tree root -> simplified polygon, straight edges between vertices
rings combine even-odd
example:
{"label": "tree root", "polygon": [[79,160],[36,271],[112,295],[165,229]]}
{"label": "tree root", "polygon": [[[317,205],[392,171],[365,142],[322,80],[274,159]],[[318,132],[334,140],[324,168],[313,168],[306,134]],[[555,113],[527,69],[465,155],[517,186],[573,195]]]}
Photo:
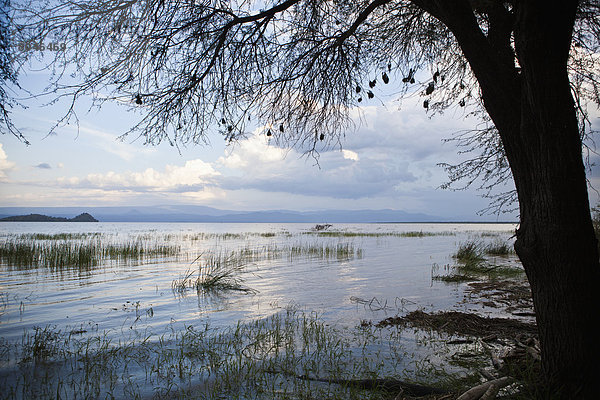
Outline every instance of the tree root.
{"label": "tree root", "polygon": [[411,383],[389,378],[375,379],[341,379],[325,378],[311,377],[304,375],[297,376],[298,379],[336,384],[363,389],[378,390],[395,393],[402,393],[411,396],[418,397],[439,394],[446,394],[449,392],[439,388]]}

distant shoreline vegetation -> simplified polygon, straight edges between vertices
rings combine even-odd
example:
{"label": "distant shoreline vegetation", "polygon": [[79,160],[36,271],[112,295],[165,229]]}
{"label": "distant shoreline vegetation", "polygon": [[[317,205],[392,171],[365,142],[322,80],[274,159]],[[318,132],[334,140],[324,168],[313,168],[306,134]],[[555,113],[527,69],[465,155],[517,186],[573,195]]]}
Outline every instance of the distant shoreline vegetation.
{"label": "distant shoreline vegetation", "polygon": [[1,218],[0,222],[99,222],[98,220],[88,213],[83,213],[73,218],[56,217],[48,216],[40,214],[34,214],[15,216]]}

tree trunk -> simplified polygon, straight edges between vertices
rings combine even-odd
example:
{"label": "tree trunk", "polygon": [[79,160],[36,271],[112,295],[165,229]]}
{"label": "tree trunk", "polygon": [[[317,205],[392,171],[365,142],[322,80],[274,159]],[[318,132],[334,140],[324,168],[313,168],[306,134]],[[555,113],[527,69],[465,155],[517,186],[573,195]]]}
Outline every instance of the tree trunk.
{"label": "tree trunk", "polygon": [[507,153],[518,192],[520,211],[520,221],[515,248],[525,268],[532,290],[542,350],[542,364],[546,380],[553,388],[561,390],[562,398],[598,399],[597,366],[600,354],[595,325],[598,320],[600,268],[597,243],[590,215],[586,177],[582,157],[582,144],[567,69],[568,55],[576,6],[566,4],[557,10],[543,5],[524,2],[517,11],[515,45],[521,69],[520,125],[516,132],[506,132],[504,140],[512,142]]}
{"label": "tree trunk", "polygon": [[[480,29],[474,17],[471,3],[467,1],[414,1],[445,23],[455,36],[479,83],[484,105],[499,132],[513,175],[519,199],[520,220],[515,249],[522,262],[531,286],[540,338],[543,370],[547,392],[540,398],[546,398],[560,393],[560,398],[577,399],[600,399],[596,364],[600,361],[600,348],[595,326],[599,319],[600,299],[597,293],[600,288],[600,266],[597,243],[591,219],[580,133],[567,70],[567,65],[577,2],[523,0],[515,3],[514,20],[490,18],[490,28],[486,37]],[[512,55],[510,32],[514,32],[514,44],[519,64],[516,69]]]}

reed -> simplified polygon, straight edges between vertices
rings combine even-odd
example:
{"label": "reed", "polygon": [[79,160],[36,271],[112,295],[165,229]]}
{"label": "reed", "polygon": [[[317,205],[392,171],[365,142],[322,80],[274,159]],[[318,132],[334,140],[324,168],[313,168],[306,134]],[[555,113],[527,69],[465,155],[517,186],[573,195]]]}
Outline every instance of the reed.
{"label": "reed", "polygon": [[[373,378],[400,374],[397,363],[389,362],[384,365],[381,357],[402,359],[400,335],[392,332],[387,339],[373,327],[360,327],[343,333],[327,324],[315,313],[306,313],[290,307],[265,318],[218,329],[206,324],[152,337],[134,335],[131,340],[114,342],[104,333],[87,336],[48,327],[24,333],[21,346],[10,346],[5,361],[13,373],[0,375],[0,381],[6,397],[35,398],[133,398],[272,399],[381,399],[383,393],[343,385],[309,381],[297,378],[303,375],[336,378]],[[392,351],[388,355],[377,348]]]}
{"label": "reed", "polygon": [[456,233],[447,231],[443,232],[430,232],[418,231],[396,232],[360,232],[338,231],[312,231],[303,233],[307,235],[313,235],[321,237],[343,237],[347,238],[358,237],[373,237],[377,238],[388,237],[405,237],[409,238],[414,237],[421,238],[425,237],[446,236],[454,236]]}
{"label": "reed", "polygon": [[101,264],[104,260],[137,261],[150,257],[165,256],[174,256],[180,253],[180,246],[162,244],[154,242],[150,243],[138,240],[121,243],[104,243],[101,239],[97,238],[86,240],[41,240],[17,238],[10,238],[0,242],[0,262],[11,267],[22,268],[51,268],[49,269],[76,267],[83,269],[94,267]]}

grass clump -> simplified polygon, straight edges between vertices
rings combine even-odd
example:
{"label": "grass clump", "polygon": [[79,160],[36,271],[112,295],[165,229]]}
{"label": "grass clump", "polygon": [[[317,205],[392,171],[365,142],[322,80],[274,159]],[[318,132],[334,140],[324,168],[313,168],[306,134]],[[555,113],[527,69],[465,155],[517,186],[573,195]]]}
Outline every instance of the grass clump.
{"label": "grass clump", "polygon": [[486,255],[497,256],[506,256],[514,254],[514,250],[511,245],[504,241],[500,240],[496,240],[496,241],[485,246],[484,250]]}
{"label": "grass clump", "polygon": [[460,245],[458,250],[453,256],[457,261],[469,267],[473,267],[478,265],[484,262],[485,260],[483,247],[481,243],[476,241],[469,241]]}
{"label": "grass clump", "polygon": [[468,241],[460,245],[457,251],[452,257],[457,261],[457,265],[448,265],[444,266],[445,274],[438,274],[439,266],[435,265],[432,270],[432,279],[445,282],[455,282],[455,283],[488,279],[496,280],[502,278],[521,277],[524,272],[522,268],[511,265],[495,265],[490,263],[490,256],[495,256],[507,257],[515,253],[506,242],[498,241],[487,244],[477,241]]}
{"label": "grass clump", "polygon": [[256,292],[255,291],[243,285],[244,280],[240,275],[245,270],[246,264],[234,251],[228,254],[222,253],[205,255],[201,254],[194,262],[198,262],[198,275],[195,277],[195,271],[189,270],[180,278],[172,282],[172,289],[177,292],[182,293],[191,288],[201,291],[238,291],[248,293]]}

